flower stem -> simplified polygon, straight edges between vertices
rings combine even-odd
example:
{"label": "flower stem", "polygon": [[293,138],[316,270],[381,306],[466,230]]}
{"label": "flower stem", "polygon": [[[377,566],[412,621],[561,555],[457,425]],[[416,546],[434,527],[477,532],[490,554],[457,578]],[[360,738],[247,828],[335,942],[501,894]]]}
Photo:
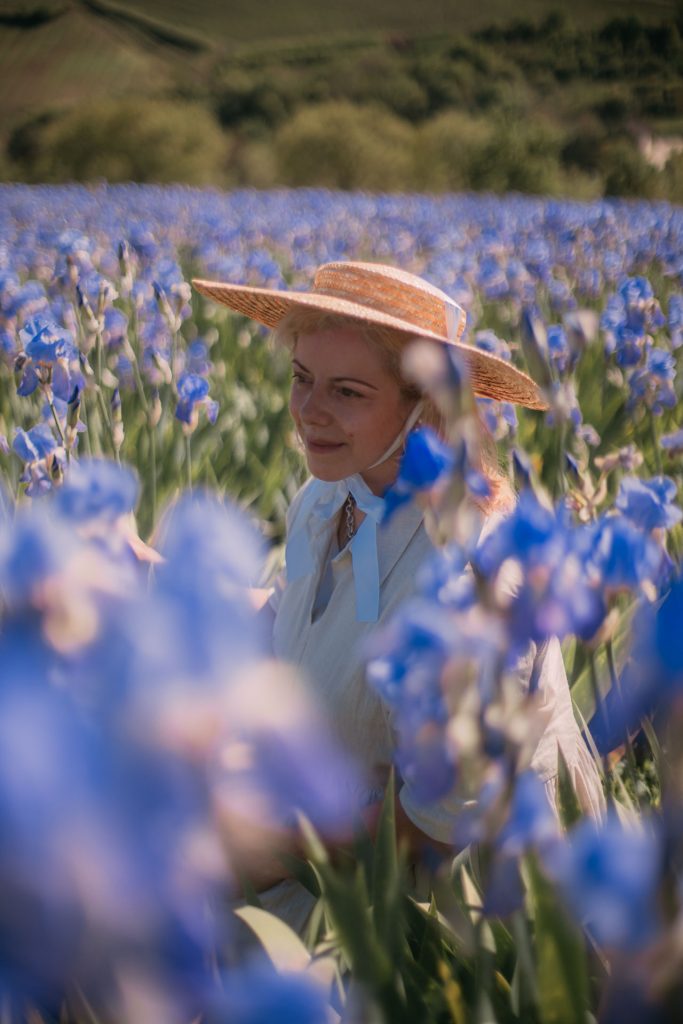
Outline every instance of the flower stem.
{"label": "flower stem", "polygon": [[656,422],[654,414],[650,410],[649,420],[650,432],[653,449],[655,464],[657,473],[660,477],[664,475],[661,453],[659,445],[659,440]]}
{"label": "flower stem", "polygon": [[156,525],[157,511],[157,463],[156,440],[156,427],[150,424],[150,456],[151,488],[152,524],[152,529]]}
{"label": "flower stem", "polygon": [[192,476],[191,438],[191,434],[187,434],[185,437],[186,459],[187,483],[188,489],[191,495],[193,489]]}
{"label": "flower stem", "polygon": [[[624,725],[624,740],[626,751],[626,762],[636,798],[640,804],[638,781],[637,765],[633,746],[626,722]],[[612,687],[618,695],[621,702],[622,694],[621,683],[617,672],[612,641],[608,639],[605,643],[606,654]]]}
{"label": "flower stem", "polygon": [[558,443],[558,465],[553,490],[553,494],[555,498],[561,498],[566,494],[565,463],[566,431],[566,425],[563,421],[559,426],[557,431]]}
{"label": "flower stem", "polygon": [[114,442],[113,429],[109,410],[99,383],[96,387],[97,400],[101,417],[102,417],[103,426],[108,430],[110,444],[114,455],[117,455],[116,446]]}
{"label": "flower stem", "polygon": [[64,448],[66,456],[67,464],[71,462],[71,454],[66,442],[65,436],[58,417],[51,392],[48,396],[48,401],[54,423],[56,428],[63,448]]}
{"label": "flower stem", "polygon": [[[589,649],[588,655],[590,682],[595,704],[595,716],[600,716],[600,721],[606,733],[607,720],[599,685],[594,652]],[[602,755],[604,778],[609,778],[610,772],[606,754]]]}

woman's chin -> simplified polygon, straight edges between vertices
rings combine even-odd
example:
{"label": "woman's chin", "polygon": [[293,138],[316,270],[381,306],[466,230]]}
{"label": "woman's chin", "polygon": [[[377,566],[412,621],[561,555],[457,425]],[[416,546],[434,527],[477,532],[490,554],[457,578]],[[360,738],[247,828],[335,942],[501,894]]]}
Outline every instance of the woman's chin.
{"label": "woman's chin", "polygon": [[313,460],[308,460],[308,469],[312,476],[324,482],[336,482],[342,479],[349,474],[343,472],[329,467],[322,466]]}

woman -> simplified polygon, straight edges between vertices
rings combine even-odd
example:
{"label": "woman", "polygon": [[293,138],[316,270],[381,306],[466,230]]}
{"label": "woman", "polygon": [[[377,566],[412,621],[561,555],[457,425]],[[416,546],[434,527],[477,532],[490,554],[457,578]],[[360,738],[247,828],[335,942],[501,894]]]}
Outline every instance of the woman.
{"label": "woman", "polygon": [[[369,826],[381,799],[395,744],[389,712],[366,683],[362,653],[369,637],[411,594],[419,567],[432,548],[420,509],[409,503],[398,508],[388,525],[378,529],[384,506],[382,495],[396,478],[405,437],[418,420],[434,420],[434,409],[401,374],[401,357],[407,343],[418,336],[442,345],[456,345],[464,355],[475,394],[541,409],[546,406],[533,380],[501,359],[460,343],[466,314],[447,295],[415,276],[381,264],[331,263],[318,269],[311,292],[293,293],[195,280],[198,291],[274,329],[276,339],[291,350],[293,375],[290,408],[312,477],[296,495],[287,517],[286,574],[272,595],[274,654],[301,667],[323,703],[339,739],[363,770],[363,787],[355,796]],[[532,764],[546,782],[552,802],[559,741],[585,806],[597,814],[601,801],[600,784],[574,721],[559,645],[556,641],[531,655],[521,672],[539,676],[546,716],[545,729]],[[424,807],[404,781],[397,800],[397,828],[414,845],[451,842],[455,807],[446,800]],[[312,906],[312,897],[295,881],[285,878],[262,893],[262,903],[301,931]],[[489,523],[515,500],[506,482],[492,465],[482,466],[490,482],[490,496],[481,508]],[[262,877],[262,886],[279,876]]]}

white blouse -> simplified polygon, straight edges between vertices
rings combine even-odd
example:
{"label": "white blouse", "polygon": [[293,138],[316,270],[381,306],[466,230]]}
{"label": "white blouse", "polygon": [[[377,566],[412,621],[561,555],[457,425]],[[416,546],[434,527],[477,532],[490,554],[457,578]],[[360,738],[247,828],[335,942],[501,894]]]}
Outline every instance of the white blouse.
{"label": "white blouse", "polygon": [[[376,621],[358,621],[352,559],[355,538],[332,558],[325,585],[330,599],[321,607],[316,598],[338,521],[336,515],[316,516],[316,505],[329,507],[330,496],[339,485],[309,479],[289,508],[287,534],[305,538],[310,555],[305,570],[293,572],[295,579],[280,580],[270,601],[274,611],[273,652],[278,658],[296,665],[310,684],[341,745],[359,767],[362,780],[353,798],[359,808],[381,798],[396,747],[390,712],[365,679],[365,660],[370,636],[414,593],[418,570],[433,548],[424,527],[422,512],[413,502],[399,508],[387,525],[380,525],[376,532],[377,566],[379,581],[379,612]],[[604,802],[599,778],[574,717],[560,646],[555,638],[536,648],[534,644],[515,671],[524,687],[533,673],[538,682],[544,728],[530,764],[545,784],[550,803],[556,807],[557,749],[561,747],[580,801],[587,811],[599,817]],[[447,797],[427,806],[416,799],[409,782],[403,781],[398,795],[404,811],[417,827],[436,841],[452,842],[454,817],[462,801]],[[299,883],[289,879],[259,895],[263,905],[300,932],[313,906],[313,898]]]}

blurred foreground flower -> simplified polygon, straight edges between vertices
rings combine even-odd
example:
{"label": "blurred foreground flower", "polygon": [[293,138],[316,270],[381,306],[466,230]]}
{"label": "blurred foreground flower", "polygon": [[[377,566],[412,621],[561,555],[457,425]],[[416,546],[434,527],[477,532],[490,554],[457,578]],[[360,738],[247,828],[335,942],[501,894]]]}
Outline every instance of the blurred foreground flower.
{"label": "blurred foreground flower", "polygon": [[626,827],[612,811],[603,822],[582,821],[571,830],[565,843],[554,847],[544,855],[544,864],[558,884],[568,908],[577,920],[586,927],[600,945],[609,949],[632,950],[645,947],[656,937],[660,924],[657,894],[662,865],[662,850],[655,822],[644,822],[634,827]]}
{"label": "blurred foreground flower", "polygon": [[[291,699],[282,704],[283,679],[262,657],[265,646],[247,592],[260,570],[260,544],[239,514],[208,495],[187,498],[168,511],[159,543],[165,559],[152,576],[107,537],[134,507],[138,483],[130,470],[99,459],[72,464],[58,493],[0,525],[0,808],[2,812],[0,942],[4,951],[0,991],[3,1006],[26,1003],[54,1017],[78,989],[105,1017],[140,1024],[186,1022],[208,1008],[216,988],[212,963],[226,938],[227,917],[217,909],[230,888],[235,855],[219,809],[239,807],[246,818],[277,827],[294,822],[301,809],[319,826],[345,816],[354,787],[344,787],[342,762],[301,688],[286,687]],[[240,851],[248,848],[248,836],[240,835]]]}

